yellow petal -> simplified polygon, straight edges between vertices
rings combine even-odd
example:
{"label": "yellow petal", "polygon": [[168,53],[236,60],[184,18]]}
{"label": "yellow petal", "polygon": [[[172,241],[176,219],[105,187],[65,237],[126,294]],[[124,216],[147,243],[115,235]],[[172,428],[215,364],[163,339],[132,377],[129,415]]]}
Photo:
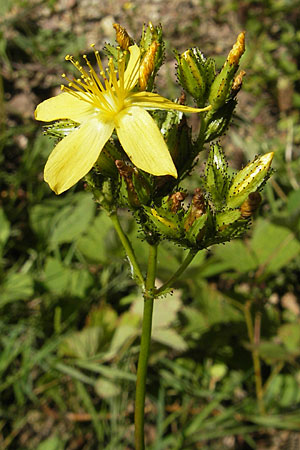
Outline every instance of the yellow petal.
{"label": "yellow petal", "polygon": [[94,108],[90,103],[86,101],[88,98],[86,94],[80,93],[76,93],[76,96],[66,92],[51,98],[44,101],[38,105],[35,111],[35,116],[36,120],[44,121],[46,122],[61,119],[70,119],[76,122],[81,123],[86,117],[90,115],[94,112]]}
{"label": "yellow petal", "polygon": [[147,108],[151,109],[151,108],[167,110],[177,110],[188,113],[193,113],[205,111],[212,109],[210,105],[204,108],[196,108],[178,104],[171,101],[163,97],[158,94],[144,91],[145,92],[137,92],[132,94],[128,99],[132,105],[141,106],[139,107]]}
{"label": "yellow petal", "polygon": [[124,86],[127,91],[131,90],[136,84],[137,84],[139,75],[140,59],[140,50],[139,48],[136,44],[129,47],[130,56],[124,76]]}
{"label": "yellow petal", "polygon": [[156,124],[148,112],[141,108],[134,106],[124,110],[117,115],[116,122],[116,129],[120,142],[131,161],[139,168],[154,175],[171,175],[177,179],[177,172],[166,144]]}
{"label": "yellow petal", "polygon": [[95,163],[103,147],[111,135],[114,127],[112,123],[102,123],[95,119],[87,121],[69,135],[59,142],[50,155],[46,164],[44,172],[44,178],[51,188],[56,194],[60,194],[71,187],[79,180],[87,174]]}

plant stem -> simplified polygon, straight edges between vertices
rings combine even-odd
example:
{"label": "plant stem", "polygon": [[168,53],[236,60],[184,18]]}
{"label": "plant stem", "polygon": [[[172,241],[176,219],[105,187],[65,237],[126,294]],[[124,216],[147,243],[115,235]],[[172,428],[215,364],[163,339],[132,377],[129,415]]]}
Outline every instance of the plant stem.
{"label": "plant stem", "polygon": [[177,280],[188,266],[191,262],[197,253],[199,251],[191,250],[190,251],[176,272],[170,277],[168,281],[161,286],[155,293],[155,297],[159,296],[161,294]]}
{"label": "plant stem", "polygon": [[139,281],[142,286],[144,286],[145,282],[139,266],[132,246],[131,243],[128,238],[125,234],[122,228],[117,214],[115,210],[113,212],[109,214],[115,229],[125,250],[126,254],[128,258],[134,275]]}
{"label": "plant stem", "polygon": [[[263,388],[261,372],[261,367],[260,362],[259,353],[257,349],[258,342],[257,341],[257,330],[254,333],[254,329],[251,314],[251,310],[250,312],[252,302],[250,300],[245,303],[244,311],[245,319],[247,327],[249,340],[251,344],[251,351],[254,369],[254,373],[256,390],[256,395],[260,414],[264,415],[265,411],[263,397]],[[257,322],[255,327],[257,328]]]}
{"label": "plant stem", "polygon": [[144,297],[144,306],[141,341],[137,373],[136,391],[135,410],[135,450],[144,450],[145,446],[144,441],[144,409],[145,403],[146,381],[148,362],[151,339],[152,318],[156,271],[157,263],[157,245],[149,245],[149,252],[147,276],[146,281]]}

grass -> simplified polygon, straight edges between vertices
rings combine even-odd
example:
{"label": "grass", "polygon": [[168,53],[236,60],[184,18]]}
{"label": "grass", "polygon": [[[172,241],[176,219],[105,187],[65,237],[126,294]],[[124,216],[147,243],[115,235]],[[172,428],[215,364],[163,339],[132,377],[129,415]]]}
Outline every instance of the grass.
{"label": "grass", "polygon": [[[37,16],[49,10],[48,21],[57,14],[58,2],[27,2],[6,2],[0,32],[1,81],[0,86],[1,151],[0,162],[0,243],[1,373],[0,440],[2,449],[70,450],[103,448],[111,450],[132,448],[134,387],[140,327],[140,293],[131,279],[124,255],[109,221],[95,206],[81,184],[62,197],[54,197],[42,179],[43,165],[54,143],[42,135],[41,127],[23,112],[49,96],[60,82],[64,54],[83,52],[86,44],[83,38],[70,30],[53,32]],[[201,45],[201,30],[197,21],[188,24],[191,35],[181,37],[181,46],[189,48],[189,39],[199,41],[200,49],[207,53],[215,32],[214,46],[218,45],[218,26],[232,22],[237,29],[246,29],[248,45],[244,62],[247,73],[244,90],[234,123],[224,141],[233,165],[238,167],[256,154],[275,150],[275,172],[270,185],[265,189],[263,205],[248,236],[199,255],[178,283],[172,297],[157,301],[157,325],[153,335],[146,407],[148,449],[259,449],[264,438],[270,447],[282,448],[292,433],[299,431],[299,346],[300,340],[299,311],[299,173],[299,55],[299,15],[295,2],[228,2],[224,5],[216,1],[203,11],[211,18],[212,32],[203,49]],[[165,243],[159,257],[160,279],[166,281],[185,256],[179,248],[173,253]],[[143,244],[137,237],[138,231],[124,210],[124,221],[143,267],[147,264]],[[262,400],[257,401],[257,384],[252,361],[253,354],[259,359]],[[124,12],[125,25],[134,20],[130,6]],[[168,46],[172,47],[172,34],[165,28]],[[144,17],[136,5],[135,13],[140,21]],[[23,110],[19,93],[27,99]],[[197,176],[197,170],[190,180],[192,186]],[[169,78],[170,92],[176,91]]]}

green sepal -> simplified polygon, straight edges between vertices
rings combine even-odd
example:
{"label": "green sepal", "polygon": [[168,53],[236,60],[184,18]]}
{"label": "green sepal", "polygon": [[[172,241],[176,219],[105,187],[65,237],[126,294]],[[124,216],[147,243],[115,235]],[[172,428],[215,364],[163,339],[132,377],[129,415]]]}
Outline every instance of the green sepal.
{"label": "green sepal", "polygon": [[110,140],[105,145],[100,154],[95,164],[97,171],[106,177],[111,177],[117,179],[118,177],[118,171],[114,161],[124,158],[122,154]]}
{"label": "green sepal", "polygon": [[55,124],[46,125],[42,128],[44,128],[44,134],[57,139],[60,141],[61,140],[65,137],[67,136],[77,128],[79,127],[79,123],[75,122],[71,120],[59,120],[54,123]]}
{"label": "green sepal", "polygon": [[233,113],[237,103],[237,100],[232,99],[226,102],[222,107],[216,110],[213,110],[207,114],[206,121],[207,119],[207,127],[205,133],[204,142],[206,143],[214,140],[224,134],[228,127],[232,118]]}
{"label": "green sepal", "polygon": [[247,220],[241,219],[237,219],[230,224],[219,229],[215,239],[215,243],[217,243],[226,242],[236,238],[241,237],[248,231],[250,224],[251,223]]}
{"label": "green sepal", "polygon": [[190,172],[193,162],[195,155],[194,146],[192,140],[192,135],[191,128],[187,124],[186,118],[183,115],[181,122],[178,124],[174,124],[172,128],[167,135],[166,142],[174,163],[177,169],[178,174],[178,178],[182,178],[186,173]]}
{"label": "green sepal", "polygon": [[274,153],[270,152],[260,157],[257,157],[251,162],[241,170],[237,174],[232,181],[230,188],[228,192],[226,204],[228,208],[235,208],[240,207],[243,202],[245,201],[249,194],[258,190],[262,185],[270,176],[270,165],[272,161]]}
{"label": "green sepal", "polygon": [[205,186],[208,193],[215,209],[220,209],[224,206],[229,184],[228,165],[221,147],[218,143],[211,146],[206,165],[205,172]]}
{"label": "green sepal", "polygon": [[177,212],[176,214],[169,211],[167,211],[162,208],[158,208],[144,207],[144,210],[148,218],[152,223],[161,236],[173,239],[178,239],[182,237],[183,233],[182,225],[181,220]]}
{"label": "green sepal", "polygon": [[218,228],[226,227],[241,218],[241,211],[238,209],[229,209],[224,211],[216,213],[216,219],[215,217],[217,229]]}
{"label": "green sepal", "polygon": [[97,171],[94,167],[84,178],[86,182],[88,190],[92,192],[95,200],[98,203],[106,210],[110,212],[116,209],[118,203],[119,191],[119,183],[111,178],[104,178],[101,174],[97,173]]}
{"label": "green sepal", "polygon": [[[123,55],[123,51],[118,47],[120,46],[117,47],[110,44],[106,43],[104,48],[103,49],[103,50],[105,54],[108,58],[112,58],[115,68],[118,69],[118,62],[119,58]],[[127,55],[126,61],[127,63],[129,59],[129,55]]]}
{"label": "green sepal", "polygon": [[192,246],[196,244],[202,239],[204,232],[204,228],[206,224],[208,218],[208,214],[204,213],[203,215],[195,219],[195,220],[190,227],[186,233],[186,238]]}
{"label": "green sepal", "polygon": [[139,200],[142,205],[148,205],[151,200],[152,194],[152,187],[150,181],[150,176],[141,172],[142,171],[135,172],[134,170],[132,179],[134,188],[138,197]]}

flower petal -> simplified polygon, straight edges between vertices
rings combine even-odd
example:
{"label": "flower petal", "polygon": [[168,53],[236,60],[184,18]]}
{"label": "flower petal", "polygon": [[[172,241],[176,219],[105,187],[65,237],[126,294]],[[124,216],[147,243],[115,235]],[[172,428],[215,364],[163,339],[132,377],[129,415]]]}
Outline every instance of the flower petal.
{"label": "flower petal", "polygon": [[131,90],[137,83],[139,75],[140,59],[140,50],[139,48],[136,44],[129,47],[130,57],[124,75],[124,86],[127,91]]}
{"label": "flower petal", "polygon": [[171,175],[177,179],[177,172],[171,157],[167,146],[156,124],[148,112],[141,108],[134,106],[124,110],[117,115],[116,122],[116,129],[120,142],[131,161],[139,168],[154,175]]}
{"label": "flower petal", "polygon": [[62,119],[70,119],[77,122],[81,123],[86,117],[91,115],[94,111],[94,108],[88,100],[88,95],[81,93],[76,93],[76,96],[66,92],[51,98],[44,101],[38,105],[35,111],[35,116],[36,120],[45,121],[45,122],[50,121]]}
{"label": "flower petal", "polygon": [[205,111],[211,109],[211,105],[204,108],[196,108],[178,104],[167,99],[155,93],[143,91],[144,92],[138,92],[134,93],[127,98],[127,101],[134,105],[139,106],[145,108],[151,108],[167,110],[178,110],[183,112],[192,113]]}
{"label": "flower petal", "polygon": [[88,173],[96,161],[103,147],[111,135],[114,127],[113,123],[102,123],[95,119],[86,122],[58,143],[50,155],[46,164],[44,172],[44,179],[50,186],[53,191],[58,195],[68,189]]}

